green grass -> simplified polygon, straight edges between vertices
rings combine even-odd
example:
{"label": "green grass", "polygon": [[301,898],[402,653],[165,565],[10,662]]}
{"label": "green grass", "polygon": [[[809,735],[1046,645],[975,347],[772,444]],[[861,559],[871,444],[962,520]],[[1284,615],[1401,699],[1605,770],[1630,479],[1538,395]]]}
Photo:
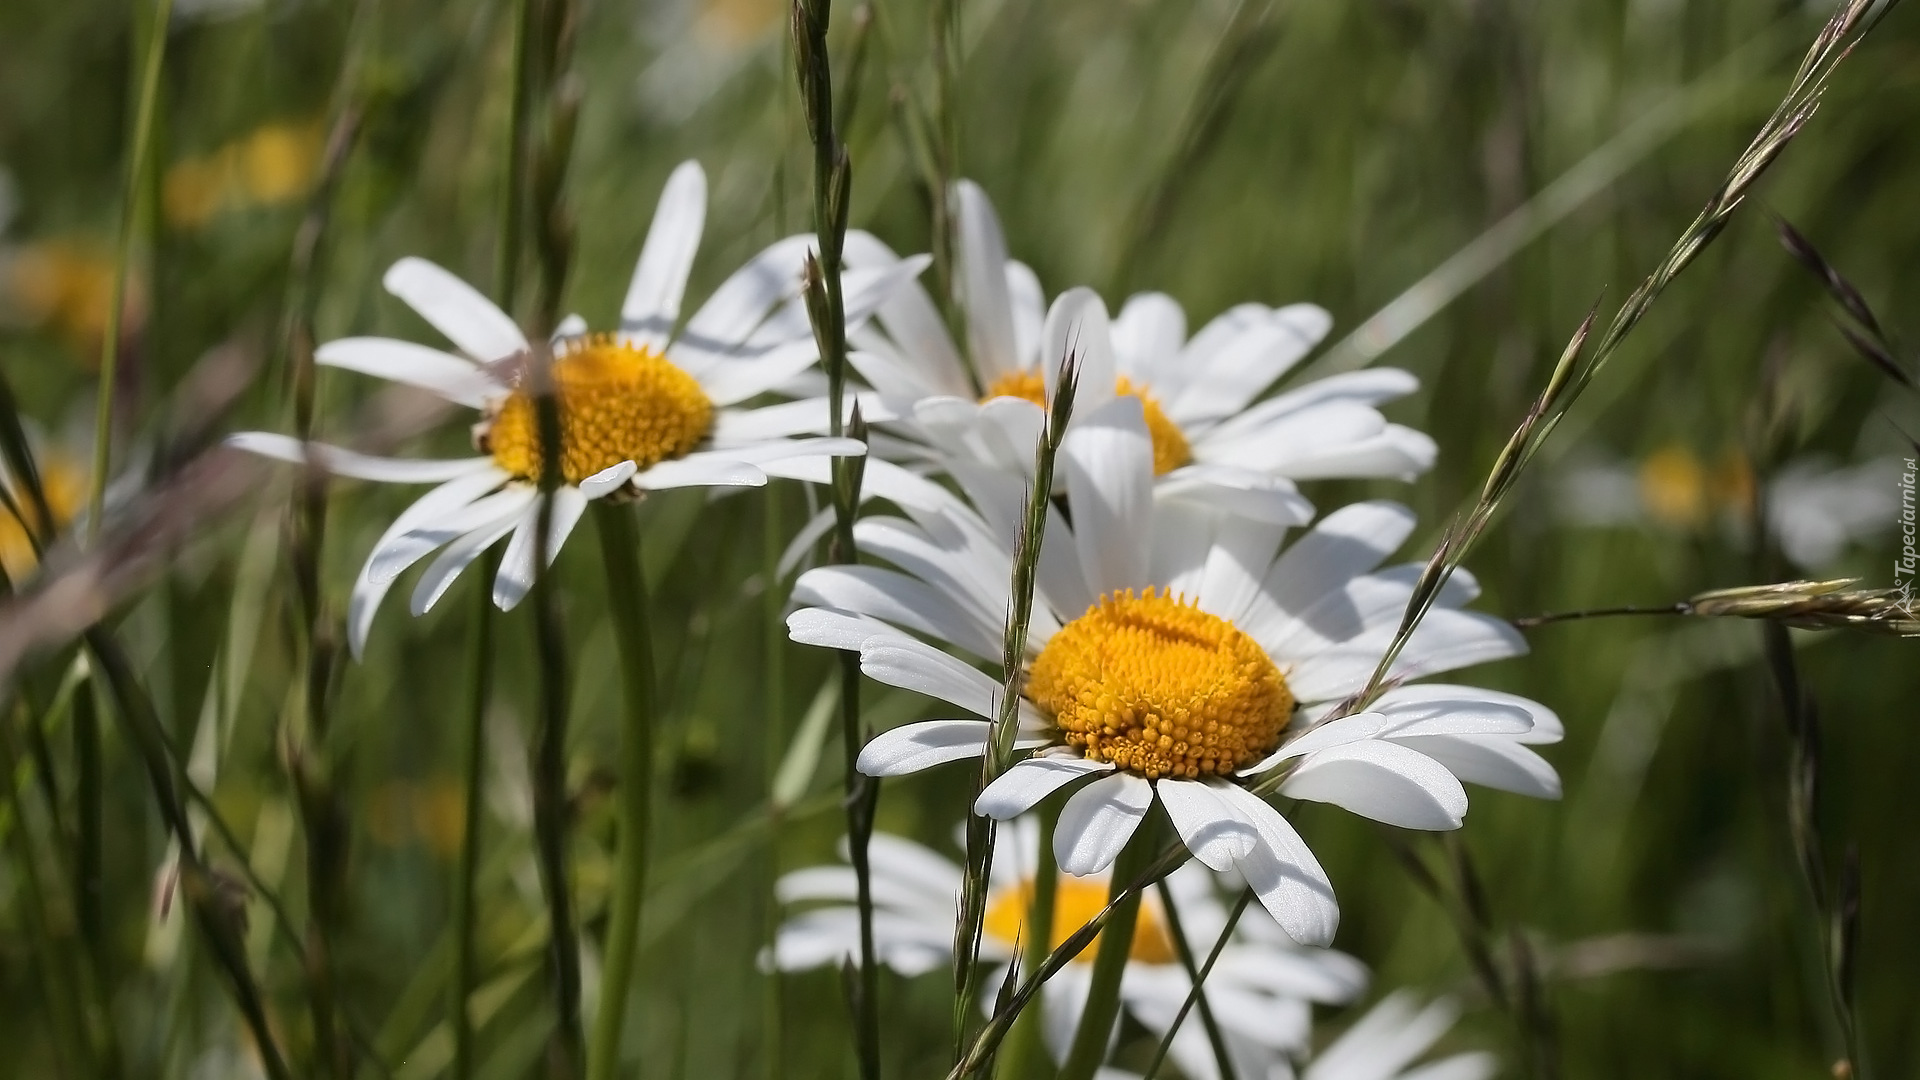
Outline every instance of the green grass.
{"label": "green grass", "polygon": [[[1426,523],[1405,557],[1421,558],[1479,481],[1595,298],[1610,312],[1687,224],[1776,99],[1824,12],[1767,2],[1309,3],[1282,5],[1214,139],[1179,160],[1192,99],[1230,8],[1222,2],[963,2],[959,166],[993,195],[1014,250],[1049,287],[1163,288],[1199,322],[1235,302],[1312,300],[1335,312],[1337,339],[1643,116],[1685,108],[1671,135],[1613,161],[1617,175],[1379,359],[1419,374],[1424,390],[1389,413],[1437,438],[1441,463],[1421,483],[1310,485],[1321,508],[1363,494],[1407,500]],[[1520,931],[1561,968],[1546,990],[1564,1076],[1824,1076],[1838,1051],[1813,916],[1787,833],[1785,726],[1755,625],[1616,619],[1536,629],[1533,654],[1473,674],[1559,709],[1569,738],[1548,752],[1567,784],[1558,805],[1478,790],[1461,841],[1486,884],[1498,939]],[[1555,511],[1574,468],[1681,448],[1711,466],[1768,438],[1848,462],[1899,454],[1920,410],[1834,333],[1819,286],[1781,251],[1764,210],[1788,217],[1859,287],[1896,336],[1920,334],[1908,297],[1919,275],[1920,23],[1903,7],[1843,67],[1823,109],[1715,246],[1677,283],[1563,426],[1469,563],[1502,615],[1650,601],[1795,574],[1762,566],[1754,536],[1711,515],[1699,525],[1576,526]],[[829,859],[842,827],[836,750],[776,829],[760,824],[767,785],[831,659],[781,641],[780,680],[770,678],[763,550],[769,508],[790,531],[810,510],[792,486],[713,500],[683,492],[651,498],[642,512],[662,703],[651,882],[628,1045],[642,1077],[852,1075],[849,1027],[833,972],[781,978],[781,1046],[764,1042],[767,875]],[[377,284],[395,257],[423,254],[480,283],[492,281],[506,119],[507,3],[386,0],[354,37],[349,3],[273,3],[226,18],[180,16],[170,38],[154,145],[162,166],[215,156],[271,123],[323,128],[344,52],[354,40],[366,129],[342,176],[319,279],[318,336],[433,334]],[[662,180],[686,156],[707,166],[714,192],[691,298],[765,243],[810,223],[810,164],[777,3],[588,5],[575,64],[587,92],[566,196],[581,229],[565,305],[602,324],[617,307]],[[340,668],[329,752],[351,822],[339,996],[399,1077],[439,1022],[453,870],[445,800],[457,791],[471,580],[419,621],[390,596],[364,663]],[[0,7],[0,164],[15,178],[21,209],[0,240],[0,360],[47,452],[86,460],[99,339],[85,317],[36,306],[20,271],[56,243],[111,259],[135,37],[125,4],[20,0]],[[211,793],[260,872],[304,921],[303,860],[283,751],[303,654],[280,534],[292,480],[284,475],[232,513],[205,522],[113,620],[182,749],[211,721],[224,740]],[[227,430],[290,425],[277,337],[301,200],[236,196],[200,225],[167,219],[164,169],[152,176],[138,313],[128,321],[118,461],[165,467]],[[1919,1070],[1920,874],[1909,827],[1920,674],[1910,642],[1834,634],[1795,638],[1825,726],[1819,825],[1831,856],[1856,842],[1864,877],[1857,1007],[1873,1077]],[[104,748],[104,928],[97,978],[129,1075],[224,1076],[204,1055],[230,1052],[241,1030],[210,959],[180,923],[152,928],[153,877],[168,847],[138,759],[110,724]],[[537,971],[540,910],[525,819],[524,745],[539,703],[530,605],[498,619],[479,931],[483,982],[531,973],[481,1022],[482,1077],[528,1073],[550,1020]],[[1411,881],[1379,827],[1311,807],[1298,817],[1343,901],[1339,946],[1375,966],[1378,986],[1461,992],[1474,1006],[1447,1046],[1496,1049],[1509,1076],[1529,1072],[1509,1021],[1481,999],[1447,913]],[[620,682],[594,537],[581,529],[558,564],[573,686],[570,772],[580,812],[574,850],[583,912],[600,913],[608,885]],[[927,209],[887,102],[896,83],[927,99],[927,3],[883,0],[853,124],[854,220],[904,251],[928,247]],[[53,1075],[54,1041],[19,861],[0,866],[0,1041],[17,1076]],[[887,1076],[927,1076],[947,1065],[947,983],[881,976]],[[321,582],[336,617],[363,555],[409,493],[345,481],[332,487]],[[296,1059],[310,1048],[301,967],[258,898],[248,906],[252,965]],[[946,847],[969,778],[953,769],[886,785],[878,825]],[[224,346],[258,365],[231,409],[213,418],[179,408],[190,372]],[[368,379],[322,373],[319,431],[350,441],[375,417]],[[1820,574],[1891,585],[1892,515]],[[41,652],[7,691],[43,710],[72,658]],[[1170,194],[1164,227],[1118,266],[1143,201],[1158,185]],[[70,731],[49,735],[64,823],[75,813]],[[38,810],[24,818],[48,876],[63,839]],[[930,706],[867,686],[870,710],[903,719]],[[408,446],[457,452],[467,434],[449,422]],[[834,42],[843,67],[850,0],[840,0]],[[56,941],[71,945],[72,911],[55,907]],[[1410,836],[1411,848],[1439,866],[1443,844]],[[241,856],[213,843],[211,863],[232,873]]]}

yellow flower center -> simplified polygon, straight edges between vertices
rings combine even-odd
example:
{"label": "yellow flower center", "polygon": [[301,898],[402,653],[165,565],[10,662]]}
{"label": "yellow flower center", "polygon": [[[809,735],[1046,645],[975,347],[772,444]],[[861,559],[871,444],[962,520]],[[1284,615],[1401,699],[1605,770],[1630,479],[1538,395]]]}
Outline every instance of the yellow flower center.
{"label": "yellow flower center", "polygon": [[[1108,884],[1061,875],[1055,888],[1049,949],[1057,947],[1090,920],[1108,903]],[[1004,888],[989,896],[983,924],[983,933],[1008,946],[1025,943],[1024,927],[1033,901],[1034,883],[1029,879],[1016,888]],[[1129,955],[1129,961],[1150,964],[1170,964],[1178,957],[1155,898],[1147,896],[1140,905]],[[1075,957],[1075,963],[1090,963],[1098,951],[1099,938],[1097,934],[1093,942]]]}
{"label": "yellow flower center", "polygon": [[[714,407],[695,378],[650,349],[599,335],[570,344],[554,359],[552,370],[560,416],[563,478],[571,485],[630,459],[643,470],[661,461],[681,457],[693,449],[711,428]],[[530,395],[518,388],[499,405],[481,431],[480,444],[502,469],[519,478],[538,479],[541,469],[538,408]]]}
{"label": "yellow flower center", "polygon": [[[1144,384],[1136,385],[1124,375],[1116,380],[1116,394],[1134,396],[1140,400],[1152,443],[1155,475],[1162,475],[1189,462],[1192,457],[1189,445],[1182,431],[1165,413]],[[999,397],[1012,397],[1031,401],[1044,407],[1046,403],[1044,379],[1040,374],[1033,372],[1018,372],[997,378],[988,388],[983,400]]]}
{"label": "yellow flower center", "polygon": [[1258,761],[1277,746],[1295,701],[1281,673],[1260,645],[1231,623],[1151,587],[1140,595],[1131,590],[1105,596],[1053,636],[1032,665],[1026,694],[1062,728],[1065,740],[1091,760],[1110,763],[1148,778],[1223,775]]}

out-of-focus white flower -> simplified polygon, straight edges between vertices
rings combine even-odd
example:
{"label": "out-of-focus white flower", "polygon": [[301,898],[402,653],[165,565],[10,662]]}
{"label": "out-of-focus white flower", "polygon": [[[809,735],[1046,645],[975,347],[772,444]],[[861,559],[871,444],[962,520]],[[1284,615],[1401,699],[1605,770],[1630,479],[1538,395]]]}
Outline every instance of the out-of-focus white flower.
{"label": "out-of-focus white flower", "polygon": [[1814,571],[1834,563],[1851,544],[1892,530],[1899,510],[1899,478],[1903,467],[1898,459],[1878,459],[1851,466],[1837,466],[1824,459],[1808,458],[1787,463],[1768,484],[1767,522],[1783,553],[1798,566]]}
{"label": "out-of-focus white flower", "polygon": [[[1072,352],[1080,371],[1074,424],[1117,396],[1135,401],[1150,433],[1156,482],[1186,488],[1214,486],[1229,494],[1265,482],[1344,477],[1412,477],[1432,466],[1436,447],[1425,434],[1385,420],[1377,406],[1415,390],[1418,382],[1406,372],[1382,368],[1337,375],[1306,383],[1261,402],[1258,397],[1313,349],[1332,324],[1327,312],[1313,304],[1240,304],[1212,320],[1190,337],[1182,306],[1164,293],[1131,296],[1114,319],[1091,289],[1068,290],[1049,307],[1034,271],[1010,258],[1000,222],[980,187],[964,180],[955,186],[959,291],[966,332],[965,350],[949,334],[931,298],[917,285],[901,289],[854,338],[853,367],[899,419],[873,441],[875,455],[940,468],[973,463],[1017,472],[1029,463],[1060,353]],[[848,265],[886,265],[895,254],[872,237],[848,238]]]}
{"label": "out-of-focus white flower", "polygon": [[[1270,1063],[1305,1052],[1311,1033],[1311,1004],[1350,1002],[1367,987],[1365,967],[1343,952],[1295,945],[1270,922],[1243,919],[1225,946],[1206,984],[1206,995],[1242,1077],[1263,1076]],[[963,869],[945,856],[912,841],[882,833],[871,838],[875,949],[881,962],[909,977],[931,971],[950,962]],[[785,971],[837,965],[860,952],[854,871],[843,864],[800,869],[782,878],[776,891],[783,904],[807,905],[782,924],[767,962]],[[980,957],[1000,967],[983,981],[987,1011],[1026,932],[1042,841],[1037,823],[1024,817],[1003,828],[995,850]],[[1156,892],[1143,895],[1120,991],[1124,1009],[1148,1029],[1164,1037],[1193,986],[1171,937],[1172,928]],[[1044,985],[1040,1001],[1045,1041],[1057,1059],[1065,1059],[1083,1010],[1096,943]],[[1212,873],[1190,863],[1167,879],[1190,947],[1195,955],[1206,956],[1227,920]],[[1107,875],[1058,876],[1049,944],[1061,943],[1103,907],[1110,887]],[[1211,1046],[1197,1015],[1189,1012],[1170,1046],[1170,1056],[1186,1076],[1204,1080],[1218,1076]]]}
{"label": "out-of-focus white flower", "polygon": [[[1604,461],[1584,463],[1565,472],[1556,498],[1559,516],[1582,526],[1619,527],[1655,526],[1688,531],[1722,528],[1738,531],[1749,518],[1755,483],[1744,459],[1730,455],[1712,465],[1681,445],[1658,447],[1637,464]],[[1788,559],[1805,570],[1816,571],[1830,567],[1851,546],[1891,530],[1899,505],[1899,458],[1877,458],[1853,465],[1836,464],[1826,457],[1809,456],[1786,463],[1765,485],[1766,527]]]}

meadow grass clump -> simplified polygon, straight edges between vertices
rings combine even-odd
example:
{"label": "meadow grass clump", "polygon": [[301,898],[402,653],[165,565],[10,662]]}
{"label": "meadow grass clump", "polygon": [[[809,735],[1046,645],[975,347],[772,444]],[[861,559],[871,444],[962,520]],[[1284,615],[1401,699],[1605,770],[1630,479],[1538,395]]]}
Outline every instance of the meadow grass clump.
{"label": "meadow grass clump", "polygon": [[1914,270],[1912,14],[1896,3],[1342,5],[688,0],[639,7],[550,0],[305,4],[22,2],[0,14],[0,1004],[8,1074],[73,1078],[1092,1077],[1901,1076],[1920,1062],[1903,773],[1912,754],[1915,368],[1896,298]]}

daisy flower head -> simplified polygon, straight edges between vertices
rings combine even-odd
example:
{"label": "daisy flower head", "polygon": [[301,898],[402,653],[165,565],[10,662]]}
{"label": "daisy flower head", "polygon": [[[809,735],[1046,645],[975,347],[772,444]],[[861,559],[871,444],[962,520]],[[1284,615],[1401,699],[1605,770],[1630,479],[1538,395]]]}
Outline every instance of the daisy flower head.
{"label": "daisy flower head", "polygon": [[[1420,566],[1381,566],[1412,532],[1413,515],[1390,501],[1357,503],[1328,514],[1284,546],[1288,525],[1221,512],[1205,503],[1155,494],[1150,435],[1139,404],[1123,401],[1066,436],[1059,455],[1072,521],[1052,515],[1037,562],[1034,608],[1020,673],[1018,749],[1032,750],[979,794],[975,812],[1007,820],[1072,785],[1052,838],[1059,866],[1077,876],[1107,869],[1157,802],[1193,856],[1216,870],[1237,869],[1285,931],[1304,944],[1329,943],[1338,922],[1332,887],[1311,852],[1283,815],[1249,785],[1284,766],[1283,795],[1333,804],[1389,824],[1418,829],[1456,829],[1468,808],[1462,780],[1543,797],[1558,797],[1558,776],[1527,744],[1557,741],[1561,725],[1550,710],[1525,698],[1464,686],[1412,683],[1415,678],[1523,653],[1526,645],[1505,621],[1461,609],[1478,591],[1470,575],[1456,574],[1394,661],[1383,694],[1351,716],[1340,705],[1364,689],[1394,638]],[[936,510],[910,510],[913,520],[869,518],[855,532],[863,552],[893,565],[814,568],[797,581],[789,634],[801,642],[857,651],[870,678],[933,696],[979,718],[996,716],[1002,681],[926,641],[948,644],[992,664],[999,655],[1009,597],[1013,536],[956,495]],[[990,727],[986,719],[937,719],[883,731],[863,748],[857,766],[871,776],[896,776],[984,753]]]}
{"label": "daisy flower head", "polygon": [[[801,294],[803,263],[814,238],[796,235],[774,243],[732,274],[681,327],[678,314],[704,226],[707,186],[701,166],[689,160],[674,170],[663,192],[613,331],[595,334],[571,315],[552,339],[550,373],[560,420],[560,487],[555,491],[546,551],[551,562],[592,500],[688,486],[758,486],[823,458],[864,453],[855,439],[809,437],[827,427],[827,402],[816,398],[751,409],[742,404],[791,378],[818,357]],[[374,546],[354,586],[349,605],[349,640],[356,657],[362,653],[375,610],[400,573],[438,551],[410,598],[416,616],[432,607],[467,566],[492,544],[511,535],[492,589],[496,605],[509,610],[532,586],[543,466],[535,400],[525,383],[533,347],[510,316],[457,276],[424,259],[403,258],[386,273],[383,285],[453,343],[454,352],[389,338],[359,337],[330,341],[315,352],[317,363],[417,387],[480,413],[473,432],[479,456],[453,460],[385,459],[260,431],[234,435],[229,443],[266,456],[365,480],[437,485],[400,514]],[[918,257],[847,272],[844,281],[848,322],[855,325],[927,263]]]}
{"label": "daisy flower head", "polygon": [[[1262,1076],[1272,1062],[1305,1052],[1310,1040],[1312,1003],[1348,1003],[1366,990],[1366,967],[1345,953],[1295,944],[1270,923],[1246,919],[1236,926],[1206,982],[1207,996],[1241,1076]],[[908,977],[925,974],[950,963],[964,869],[942,853],[904,838],[876,832],[870,846],[876,951],[879,961]],[[778,970],[802,970],[858,961],[860,946],[855,874],[845,863],[804,868],[783,876],[775,890],[782,903],[800,908],[782,924],[765,962]],[[995,847],[979,956],[996,967],[983,985],[999,987],[1023,943],[1038,875],[1040,827],[1024,817],[1003,830]],[[1158,894],[1143,897],[1120,986],[1122,1007],[1139,1023],[1160,1037],[1172,1027],[1192,986]],[[1191,951],[1205,957],[1228,920],[1216,874],[1190,863],[1166,879]],[[1064,1060],[1081,1019],[1096,948],[1089,948],[1043,985],[1038,1004],[1046,1044],[1057,1060]],[[1086,923],[1108,901],[1108,875],[1057,875],[1048,944],[1057,945]],[[1218,1075],[1213,1052],[1197,1014],[1188,1014],[1173,1037],[1169,1054],[1187,1076],[1208,1080]],[[979,1004],[991,1014],[994,996],[987,993]]]}
{"label": "daisy flower head", "polygon": [[[1417,379],[1402,370],[1375,369],[1318,379],[1260,402],[1256,399],[1319,344],[1332,320],[1320,306],[1302,303],[1275,308],[1251,302],[1228,309],[1189,336],[1187,317],[1179,302],[1160,292],[1130,296],[1112,321],[1096,295],[1088,294],[1074,302],[1088,308],[1076,344],[1086,361],[1080,393],[1136,398],[1152,437],[1154,475],[1162,482],[1191,484],[1223,480],[1236,487],[1235,473],[1250,473],[1299,480],[1342,477],[1412,477],[1432,466],[1435,444],[1419,431],[1386,421],[1377,406],[1417,389]],[[965,349],[951,339],[928,294],[916,284],[894,294],[855,338],[851,363],[899,421],[882,429],[895,437],[875,440],[876,452],[905,460],[973,457],[1017,467],[1031,456],[1030,443],[1008,456],[993,436],[1006,423],[1021,401],[1037,416],[1051,391],[1051,366],[1042,363],[1050,305],[1033,270],[1008,256],[1008,245],[992,205],[978,185],[963,180],[956,186],[959,298],[966,325]],[[876,239],[849,237],[848,265],[885,265],[896,256]]]}

